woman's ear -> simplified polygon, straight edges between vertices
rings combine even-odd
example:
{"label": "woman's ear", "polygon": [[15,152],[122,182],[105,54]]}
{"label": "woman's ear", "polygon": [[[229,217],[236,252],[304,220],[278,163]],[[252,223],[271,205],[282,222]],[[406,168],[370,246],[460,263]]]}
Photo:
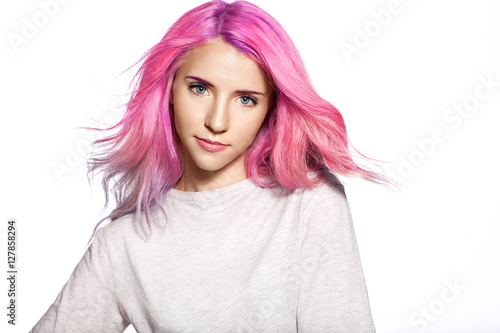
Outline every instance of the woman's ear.
{"label": "woman's ear", "polygon": [[175,88],[176,81],[175,80],[177,72],[176,74],[175,72],[172,82],[172,86],[170,91],[169,100],[169,104],[173,105],[173,103],[174,97],[173,99],[174,94],[173,92]]}
{"label": "woman's ear", "polygon": [[169,95],[169,104],[173,105],[174,93],[173,94],[175,84],[175,80],[172,84],[172,85]]}

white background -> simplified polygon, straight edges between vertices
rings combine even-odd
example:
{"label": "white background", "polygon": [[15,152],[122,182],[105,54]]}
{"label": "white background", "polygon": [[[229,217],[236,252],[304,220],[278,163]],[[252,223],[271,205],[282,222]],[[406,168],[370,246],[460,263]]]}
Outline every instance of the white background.
{"label": "white background", "polygon": [[[352,143],[362,152],[388,163],[382,163],[388,174],[400,182],[400,189],[391,190],[359,180],[344,179],[354,219],[377,332],[500,332],[500,197],[499,193],[500,93],[500,4],[494,1],[459,1],[401,0],[382,26],[374,17],[391,7],[391,1],[260,1],[253,1],[275,17],[288,31],[302,55],[318,92],[340,109],[344,116]],[[76,1],[68,1],[47,15],[41,5],[50,0],[2,1],[0,9],[1,38],[0,205],[2,268],[6,265],[6,226],[8,219],[16,219],[18,231],[18,291],[17,327],[6,324],[6,280],[1,285],[1,332],[27,332],[50,306],[83,254],[94,226],[102,216],[103,197],[99,182],[92,182],[92,191],[87,181],[85,161],[90,139],[77,127],[95,124],[89,118],[112,124],[119,119],[129,82],[138,67],[119,75],[138,60],[142,54],[159,40],[169,26],[183,13],[204,1]],[[471,111],[461,116],[448,109],[465,104]],[[357,49],[348,57],[341,49],[348,44]],[[487,89],[480,78],[495,82]],[[13,38],[25,38],[20,45],[12,42]],[[25,28],[30,23],[37,23],[36,30]],[[430,144],[436,130],[439,139]],[[363,39],[361,31],[367,31],[369,35]]]}

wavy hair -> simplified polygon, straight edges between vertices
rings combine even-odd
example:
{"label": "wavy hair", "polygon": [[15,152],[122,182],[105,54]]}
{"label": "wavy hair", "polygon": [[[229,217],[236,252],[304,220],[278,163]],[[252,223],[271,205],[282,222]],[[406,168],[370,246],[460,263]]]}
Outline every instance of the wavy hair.
{"label": "wavy hair", "polygon": [[116,125],[103,130],[115,130],[114,134],[93,143],[103,149],[89,158],[89,174],[103,172],[102,184],[106,194],[106,207],[108,203],[110,189],[114,196],[117,206],[107,218],[113,220],[131,212],[144,212],[149,225],[149,208],[175,186],[183,173],[182,155],[173,123],[172,112],[169,100],[175,74],[187,52],[212,40],[220,38],[259,64],[263,73],[274,88],[274,96],[263,124],[246,154],[245,163],[249,178],[260,187],[274,187],[281,186],[286,189],[307,188],[319,185],[324,180],[319,172],[311,178],[311,172],[330,170],[339,175],[360,177],[378,183],[383,183],[385,178],[369,169],[361,167],[353,161],[353,151],[348,141],[345,125],[340,112],[330,103],[319,96],[313,88],[300,55],[282,26],[270,15],[258,7],[246,1],[236,1],[229,3],[219,0],[214,0],[201,5],[185,13],[171,26],[160,42],[152,47],[141,59],[142,63],[134,79],[135,86],[123,118]]}

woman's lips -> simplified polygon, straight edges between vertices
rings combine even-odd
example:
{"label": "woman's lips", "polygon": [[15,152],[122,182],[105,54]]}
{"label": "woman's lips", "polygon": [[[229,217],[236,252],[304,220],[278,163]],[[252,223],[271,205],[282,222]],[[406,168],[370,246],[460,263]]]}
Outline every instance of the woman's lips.
{"label": "woman's lips", "polygon": [[223,150],[228,146],[226,145],[216,141],[212,141],[208,139],[204,139],[196,138],[198,145],[205,150],[211,152],[218,152]]}

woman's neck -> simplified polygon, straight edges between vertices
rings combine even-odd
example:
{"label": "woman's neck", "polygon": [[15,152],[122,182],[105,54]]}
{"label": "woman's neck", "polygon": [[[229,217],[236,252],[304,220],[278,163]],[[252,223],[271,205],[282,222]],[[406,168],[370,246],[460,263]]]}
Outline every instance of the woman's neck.
{"label": "woman's neck", "polygon": [[183,173],[180,179],[174,188],[181,191],[194,192],[213,190],[225,187],[242,181],[249,178],[248,177],[244,163],[244,153],[236,159],[221,169],[212,171],[203,170],[197,167],[192,163],[185,163]]}

